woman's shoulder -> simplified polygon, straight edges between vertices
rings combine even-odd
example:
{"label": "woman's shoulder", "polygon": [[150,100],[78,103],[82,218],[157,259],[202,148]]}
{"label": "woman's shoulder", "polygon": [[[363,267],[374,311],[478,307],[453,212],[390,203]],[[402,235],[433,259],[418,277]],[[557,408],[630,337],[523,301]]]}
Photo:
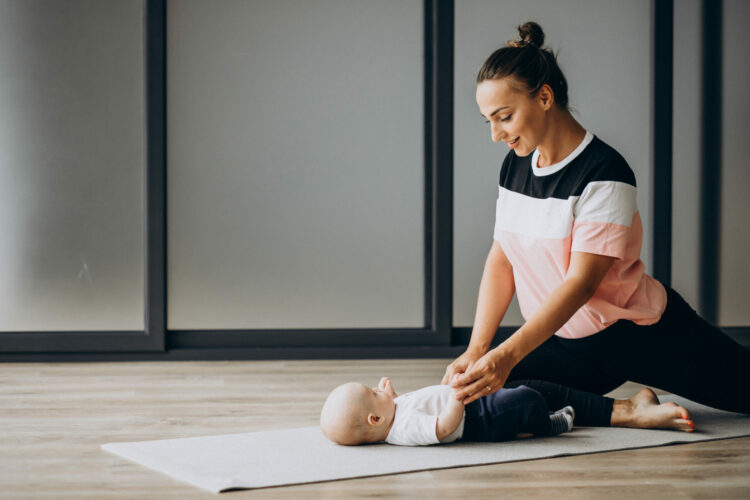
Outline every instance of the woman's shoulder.
{"label": "woman's shoulder", "polygon": [[636,186],[636,181],[634,172],[622,155],[614,148],[602,140],[598,136],[594,136],[592,141],[580,157],[582,170],[586,171],[586,175],[588,182],[599,181],[611,181],[620,182]]}

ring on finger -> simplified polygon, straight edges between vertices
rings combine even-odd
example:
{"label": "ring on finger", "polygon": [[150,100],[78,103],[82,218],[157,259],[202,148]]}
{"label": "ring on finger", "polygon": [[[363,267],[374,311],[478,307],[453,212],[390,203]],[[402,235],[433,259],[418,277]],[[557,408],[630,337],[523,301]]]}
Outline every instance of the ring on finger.
{"label": "ring on finger", "polygon": [[491,386],[489,385],[487,385],[486,388],[487,392],[491,392],[492,390]]}

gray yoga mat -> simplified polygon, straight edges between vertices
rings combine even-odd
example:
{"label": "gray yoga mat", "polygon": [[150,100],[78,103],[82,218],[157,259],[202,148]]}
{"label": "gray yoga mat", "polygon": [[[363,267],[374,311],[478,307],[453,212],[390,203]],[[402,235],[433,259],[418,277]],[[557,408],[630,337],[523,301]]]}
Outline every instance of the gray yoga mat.
{"label": "gray yoga mat", "polygon": [[336,445],[325,439],[318,427],[309,427],[236,434],[137,442],[103,444],[102,449],[177,479],[212,492],[307,483],[435,469],[526,460],[712,440],[750,435],[750,417],[716,410],[671,395],[659,397],[661,401],[674,401],[689,409],[699,428],[696,432],[610,428],[576,427],[571,432],[555,437],[525,439],[500,443],[458,443],[425,447],[404,447],[381,444],[350,447]]}

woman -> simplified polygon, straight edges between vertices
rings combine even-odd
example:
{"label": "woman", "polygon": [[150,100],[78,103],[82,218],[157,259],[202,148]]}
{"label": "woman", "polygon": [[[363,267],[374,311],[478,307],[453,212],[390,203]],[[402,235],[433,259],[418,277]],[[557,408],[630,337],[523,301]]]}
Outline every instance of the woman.
{"label": "woman", "polygon": [[[677,293],[646,274],[640,258],[642,227],[636,204],[636,178],[624,159],[612,148],[586,130],[573,118],[567,107],[567,83],[552,52],[543,48],[544,34],[539,24],[527,23],[518,28],[521,39],[493,52],[477,75],[476,99],[481,113],[490,125],[492,141],[504,141],[510,148],[501,168],[494,240],[484,268],[470,343],[466,351],[447,367],[443,381],[459,389],[457,397],[467,403],[497,390],[510,380],[541,379],[603,395],[629,380],[660,388],[714,408],[750,414],[750,352],[701,319]],[[489,351],[490,344],[515,291],[526,323],[499,346]]]}

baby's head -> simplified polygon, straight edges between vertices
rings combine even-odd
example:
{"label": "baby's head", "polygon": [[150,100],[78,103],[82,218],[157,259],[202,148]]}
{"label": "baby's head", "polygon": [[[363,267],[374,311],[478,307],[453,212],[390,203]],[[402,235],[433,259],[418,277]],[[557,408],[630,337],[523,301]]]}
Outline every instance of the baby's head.
{"label": "baby's head", "polygon": [[395,395],[388,379],[383,379],[377,388],[371,388],[359,383],[346,383],[335,388],[328,396],[321,412],[320,422],[321,430],[327,438],[339,444],[346,445],[354,445],[383,441],[387,436],[395,414]]}

